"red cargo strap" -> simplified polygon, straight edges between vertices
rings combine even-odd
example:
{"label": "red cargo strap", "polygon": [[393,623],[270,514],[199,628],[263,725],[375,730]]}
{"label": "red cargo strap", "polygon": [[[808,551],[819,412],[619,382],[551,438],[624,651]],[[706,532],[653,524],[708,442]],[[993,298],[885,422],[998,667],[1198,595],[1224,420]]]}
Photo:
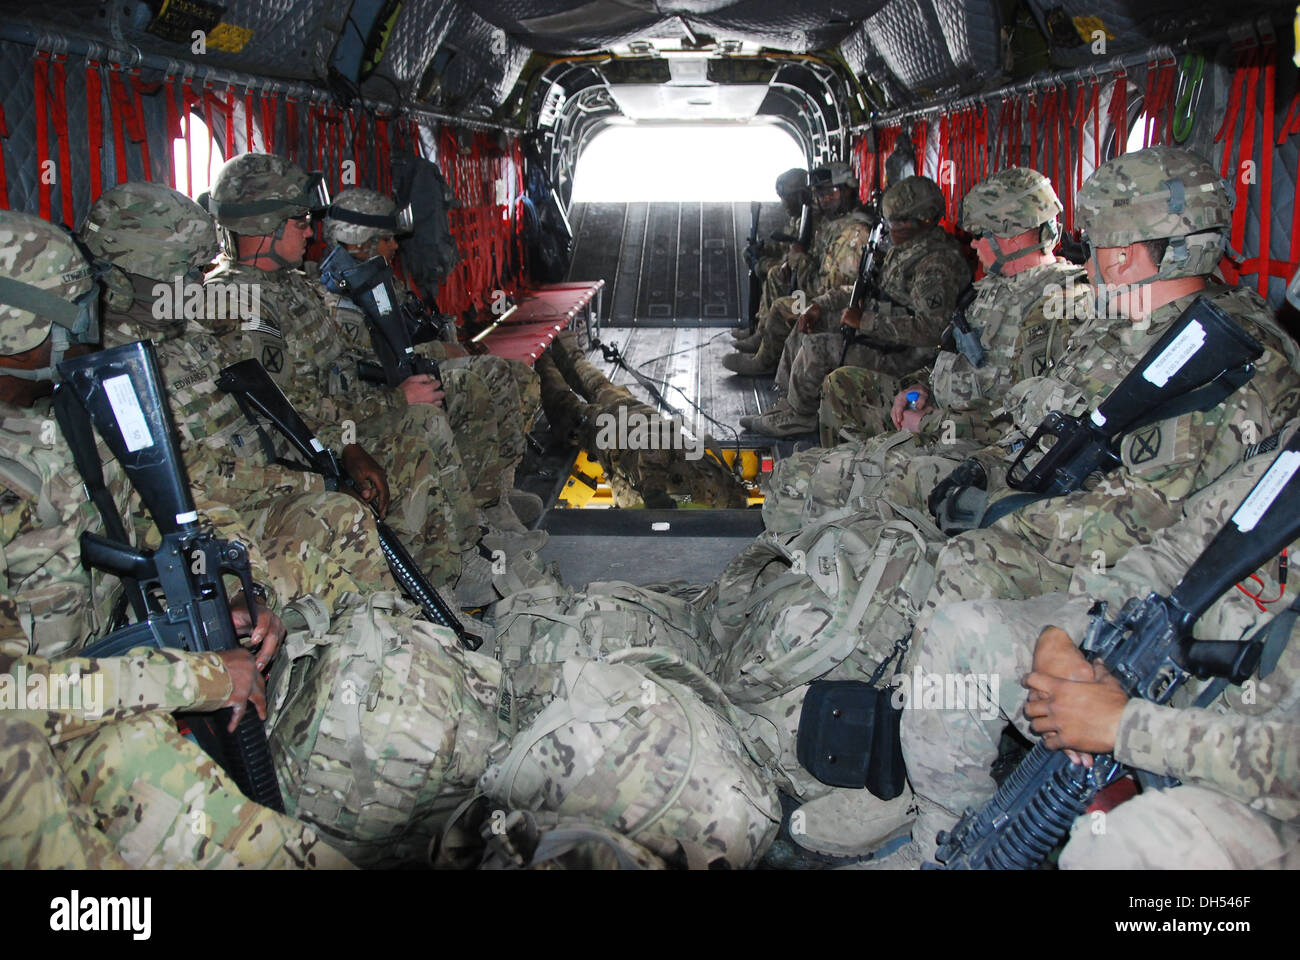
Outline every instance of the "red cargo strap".
{"label": "red cargo strap", "polygon": [[140,73],[138,69],[132,71],[130,90],[131,96],[127,103],[127,128],[131,141],[139,144],[143,174],[145,181],[152,181],[152,175],[148,141],[147,125],[141,98],[141,86]]}
{"label": "red cargo strap", "polygon": [[243,100],[245,125],[245,150],[250,153],[255,151],[254,139],[255,133],[254,115],[253,94],[250,88],[246,87]]}
{"label": "red cargo strap", "polygon": [[272,95],[262,93],[260,97],[262,124],[263,150],[268,153],[274,153],[276,106],[276,101]]}
{"label": "red cargo strap", "polygon": [[1257,274],[1257,290],[1261,296],[1267,297],[1270,278],[1275,275],[1289,277],[1292,265],[1271,259],[1271,196],[1273,157],[1276,136],[1273,129],[1275,108],[1274,95],[1275,65],[1273,61],[1274,48],[1269,45],[1255,49],[1250,55],[1247,93],[1241,105],[1244,115],[1240,151],[1235,171],[1235,182],[1237,197],[1233,220],[1232,245],[1237,252],[1244,253],[1245,209],[1249,188],[1242,173],[1241,165],[1255,158],[1255,106],[1262,73],[1262,91],[1264,96],[1259,168],[1257,180],[1259,187],[1259,228],[1256,255],[1241,264],[1239,274]]}
{"label": "red cargo strap", "polygon": [[57,54],[52,59],[52,74],[51,103],[54,131],[58,145],[58,162],[57,177],[60,187],[62,222],[71,229],[76,226],[76,220],[74,206],[69,126],[66,105],[66,90],[65,55]]}
{"label": "red cargo strap", "polygon": [[85,77],[89,148],[88,162],[90,186],[90,204],[96,202],[102,192],[103,117],[102,108],[102,81],[99,62],[87,61]]}
{"label": "red cargo strap", "polygon": [[1120,71],[1115,76],[1109,108],[1109,113],[1112,136],[1112,145],[1114,156],[1119,156],[1126,152],[1128,132],[1127,86],[1128,80],[1126,72]]}
{"label": "red cargo strap", "polygon": [[[0,146],[0,209],[6,210],[10,208],[8,199],[4,152]],[[7,141],[8,135],[7,122],[5,116],[2,102],[0,102],[0,138]]]}
{"label": "red cargo strap", "polygon": [[298,163],[300,134],[298,117],[297,98],[287,94],[285,99],[286,111],[286,122],[285,155],[295,163]]}
{"label": "red cargo strap", "polygon": [[1095,171],[1101,164],[1100,119],[1100,111],[1099,98],[1101,86],[1100,80],[1094,78],[1090,102],[1090,110],[1093,120],[1094,161],[1093,168]]}
{"label": "red cargo strap", "polygon": [[177,88],[173,77],[167,76],[162,85],[165,113],[166,136],[165,143],[173,145],[172,157],[165,157],[168,162],[163,163],[165,182],[171,189],[177,189],[174,158],[174,143],[184,135],[176,100]]}
{"label": "red cargo strap", "polygon": [[49,55],[46,51],[38,51],[34,63],[34,75],[36,147],[38,194],[38,212],[40,217],[48,221],[51,216],[50,186],[47,175],[47,163],[49,159],[47,102]]}
{"label": "red cargo strap", "polygon": [[225,110],[225,157],[231,157],[235,155],[235,135],[234,124],[236,112],[236,96],[234,86],[229,84],[226,91]]}

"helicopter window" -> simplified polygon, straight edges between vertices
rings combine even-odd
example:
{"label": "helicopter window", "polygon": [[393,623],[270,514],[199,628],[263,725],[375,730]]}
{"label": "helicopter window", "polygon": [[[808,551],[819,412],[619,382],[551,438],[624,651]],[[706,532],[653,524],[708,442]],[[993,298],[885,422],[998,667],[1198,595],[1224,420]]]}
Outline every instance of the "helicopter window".
{"label": "helicopter window", "polygon": [[194,198],[210,187],[211,180],[216,170],[224,161],[223,153],[203,120],[193,114],[181,117],[182,124],[189,124],[188,139],[183,135],[174,139],[172,144],[173,168],[177,189]]}

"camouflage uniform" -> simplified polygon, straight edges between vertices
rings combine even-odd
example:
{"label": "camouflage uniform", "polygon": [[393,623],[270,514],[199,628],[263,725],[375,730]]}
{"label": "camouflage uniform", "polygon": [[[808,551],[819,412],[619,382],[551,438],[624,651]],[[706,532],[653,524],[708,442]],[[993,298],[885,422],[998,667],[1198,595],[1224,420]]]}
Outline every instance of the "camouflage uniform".
{"label": "camouflage uniform", "polygon": [[[698,505],[735,508],[745,506],[748,492],[732,471],[707,451],[699,459],[688,460],[681,449],[613,449],[596,441],[602,424],[617,420],[621,407],[627,410],[626,418],[636,413],[658,423],[658,414],[623,387],[614,386],[585,356],[574,333],[559,334],[536,365],[542,380],[542,398],[548,421],[560,434],[567,434],[600,463],[619,507],[671,507],[679,497]],[[569,383],[590,402],[582,403],[569,388]]]}
{"label": "camouflage uniform", "polygon": [[476,509],[445,412],[431,405],[407,406],[399,393],[359,389],[341,394],[344,373],[337,362],[322,369],[317,357],[336,353],[342,336],[325,309],[319,287],[299,271],[287,269],[268,271],[220,258],[217,269],[205,279],[205,287],[221,284],[246,284],[261,291],[261,318],[241,321],[237,318],[209,319],[209,331],[221,339],[231,356],[259,358],[303,417],[316,425],[322,443],[337,449],[341,446],[347,429],[383,466],[395,497],[388,521],[410,546],[421,567],[442,581],[454,580],[461,570],[461,553],[472,548],[479,537]]}
{"label": "camouflage uniform", "polygon": [[[857,343],[844,352],[844,340],[839,330],[842,311],[849,306],[856,266],[846,282],[816,298],[821,314],[809,334],[793,328],[784,343],[776,384],[784,397],[775,409],[749,426],[766,434],[773,431],[764,420],[780,430],[785,417],[805,429],[814,428],[823,379],[841,363],[875,370],[892,386],[898,377],[932,360],[957,299],[970,281],[970,271],[956,241],[936,225],[924,229],[910,240],[889,248],[879,271],[881,298],[863,304],[860,332],[906,349],[886,353]],[[882,203],[886,218],[937,221],[941,208],[933,209],[937,187],[924,178],[908,178],[886,192]]]}
{"label": "camouflage uniform", "polygon": [[[1089,816],[1079,820],[1061,866],[1144,867],[1275,867],[1300,855],[1300,758],[1296,756],[1300,650],[1295,632],[1274,673],[1228,688],[1206,709],[1189,707],[1208,682],[1193,680],[1177,692],[1170,707],[1132,699],[1123,711],[1114,752],[1121,762],[1181,779],[1183,786],[1141,795],[1108,814],[1104,834],[1093,835]],[[1033,737],[1022,712],[1026,694],[1018,679],[1030,670],[1037,634],[1048,625],[1058,625],[1077,641],[1086,630],[1088,609],[1094,599],[1107,600],[1115,612],[1127,598],[1153,591],[1167,593],[1232,514],[1246,493],[1277,457],[1271,454],[1255,457],[1233,468],[1213,485],[1186,501],[1183,520],[1157,533],[1149,544],[1132,549],[1116,566],[1099,573],[1086,563],[1075,568],[1066,591],[1020,602],[979,600],[951,604],[921,618],[914,633],[915,667],[924,674],[997,675],[996,710],[917,708],[904,711],[902,739],[910,779],[922,803],[913,839],[927,857],[933,857],[935,831],[948,828],[965,806],[983,804],[995,791],[988,769],[996,757],[1001,729],[1007,721]],[[1230,590],[1196,623],[1195,636],[1204,640],[1246,636],[1284,606],[1284,600],[1264,614],[1242,592]],[[1262,596],[1281,595],[1271,560],[1256,572],[1264,583]]]}
{"label": "camouflage uniform", "polygon": [[[176,729],[164,712],[184,708],[212,710],[230,699],[231,680],[217,655],[164,651],[104,660],[48,660],[51,654],[75,649],[105,631],[115,586],[80,566],[79,533],[99,527],[98,517],[69,472],[70,454],[48,415],[5,409],[0,437],[6,459],[0,486],[0,552],[6,577],[0,629],[0,670],[10,694],[24,693],[23,709],[5,709],[0,721],[0,861],[6,866],[239,866],[345,866],[346,861],[317,841],[313,832],[240,796]],[[6,213],[0,216],[0,266],[6,279],[41,288],[64,300],[97,295],[79,252],[60,230],[26,214]],[[50,322],[11,303],[0,308],[0,354],[9,355],[31,349],[49,338]],[[127,496],[120,471],[109,469],[104,478],[119,505]],[[33,704],[32,690],[82,692]],[[85,692],[107,709],[99,716]]]}
{"label": "camouflage uniform", "polygon": [[184,291],[178,296],[172,281],[197,274],[189,267],[209,261],[216,251],[215,228],[208,214],[185,196],[160,184],[125,184],[109,190],[94,203],[83,231],[91,252],[114,263],[113,278],[103,297],[103,334],[106,347],[154,338],[187,472],[198,503],[223,504],[239,514],[261,546],[276,599],[285,605],[311,592],[333,609],[345,592],[369,592],[394,588],[368,508],[345,494],[325,492],[323,477],[272,462],[234,399],[215,388],[217,376],[227,361],[219,341],[196,327],[185,333]]}
{"label": "camouflage uniform", "polygon": [[[909,385],[926,385],[933,410],[924,420],[933,430],[947,418],[948,409],[956,410],[955,420],[983,419],[1014,381],[1043,374],[1064,348],[1072,325],[1061,318],[1076,316],[1075,311],[1051,310],[1056,319],[1046,318],[1045,301],[1072,289],[1081,300],[1088,288],[1083,270],[1060,259],[1007,274],[1003,264],[1027,256],[1048,256],[1058,237],[1061,205],[1048,179],[1035,171],[1015,167],[1000,171],[973,188],[962,201],[962,225],[968,232],[985,237],[994,256],[986,277],[975,284],[976,297],[967,310],[967,321],[979,336],[986,353],[986,363],[978,369],[952,345],[940,352],[932,369],[919,369],[899,379],[850,366],[834,371],[823,384],[820,417],[823,446],[832,446],[841,439],[892,432],[891,408],[895,395]],[[1007,256],[999,238],[1014,238],[1037,228],[1040,244]]]}

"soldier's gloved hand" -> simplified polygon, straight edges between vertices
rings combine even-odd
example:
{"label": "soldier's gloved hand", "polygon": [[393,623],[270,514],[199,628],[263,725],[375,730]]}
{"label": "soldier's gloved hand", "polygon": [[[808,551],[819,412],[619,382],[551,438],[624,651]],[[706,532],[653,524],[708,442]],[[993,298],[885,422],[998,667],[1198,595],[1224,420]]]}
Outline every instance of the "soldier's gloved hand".
{"label": "soldier's gloved hand", "polygon": [[222,706],[232,708],[232,714],[228,729],[231,733],[235,730],[247,709],[247,705],[251,702],[262,720],[266,720],[266,707],[265,688],[261,672],[256,668],[253,658],[245,649],[225,650],[218,653],[225,669],[232,681],[232,692],[229,698]]}
{"label": "soldier's gloved hand", "polygon": [[987,476],[983,467],[977,459],[967,458],[944,479],[937,484],[931,492],[928,499],[928,508],[932,516],[939,517],[939,508],[946,497],[963,487],[975,487],[981,490],[987,490]]}
{"label": "soldier's gloved hand", "polygon": [[390,501],[390,492],[386,476],[382,467],[359,444],[351,444],[344,447],[342,453],[343,466],[351,480],[354,488],[347,491],[359,500],[375,506],[380,519],[386,516]]}
{"label": "soldier's gloved hand", "polygon": [[[907,429],[915,433],[921,419],[933,409],[930,405],[930,396],[928,390],[924,385],[917,384],[900,390],[893,401],[891,409],[891,419],[896,429]],[[912,408],[908,408],[908,393],[914,393],[918,396]]]}
{"label": "soldier's gloved hand", "polygon": [[810,332],[813,326],[820,319],[822,311],[821,305],[818,302],[812,301],[800,316],[797,324],[800,331],[804,333]]}
{"label": "soldier's gloved hand", "polygon": [[399,385],[408,405],[431,404],[437,406],[442,406],[445,392],[441,390],[441,382],[428,374],[418,374],[408,378]]}
{"label": "soldier's gloved hand", "polygon": [[854,329],[859,329],[861,325],[862,315],[862,311],[859,307],[849,306],[842,311],[841,318],[841,325],[850,327]]}
{"label": "soldier's gloved hand", "polygon": [[277,614],[264,604],[257,604],[257,621],[255,625],[251,623],[246,596],[241,592],[229,602],[235,632],[238,637],[250,636],[250,646],[258,648],[256,656],[256,665],[259,671],[264,670],[274,657],[287,631],[285,626]]}

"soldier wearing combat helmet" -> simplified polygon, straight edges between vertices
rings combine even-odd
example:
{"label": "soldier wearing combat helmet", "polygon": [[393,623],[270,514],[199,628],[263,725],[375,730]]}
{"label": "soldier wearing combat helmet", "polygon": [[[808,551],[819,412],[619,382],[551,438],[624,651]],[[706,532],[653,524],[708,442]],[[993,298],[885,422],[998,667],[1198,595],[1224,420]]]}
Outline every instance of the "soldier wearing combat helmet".
{"label": "soldier wearing combat helmet", "polygon": [[[814,169],[809,178],[809,185],[823,218],[813,238],[813,248],[808,255],[817,267],[806,287],[801,287],[791,296],[782,296],[772,301],[772,307],[760,321],[759,334],[749,340],[737,342],[737,352],[723,358],[723,365],[733,372],[750,375],[764,375],[775,371],[786,339],[797,320],[797,310],[811,298],[843,284],[851,284],[856,272],[861,249],[871,232],[870,219],[857,206],[857,178],[847,163],[836,161]],[[799,264],[791,259],[791,269],[799,276]]]}
{"label": "soldier wearing combat helmet", "polygon": [[1047,177],[1026,168],[1007,168],[972,188],[962,203],[962,225],[973,237],[971,244],[987,273],[974,287],[976,297],[965,310],[966,321],[979,337],[985,360],[979,367],[958,350],[950,329],[932,368],[921,368],[897,380],[860,367],[843,367],[830,374],[823,386],[820,416],[823,445],[830,446],[848,437],[865,437],[902,428],[937,435],[941,422],[953,420],[958,437],[976,436],[990,419],[1003,394],[1016,380],[1042,373],[1062,351],[1072,323],[1062,315],[1069,312],[1045,306],[1049,297],[1062,296],[1067,288],[1077,289],[1081,303],[1088,288],[1081,269],[1051,255],[1059,234],[1060,203]]}
{"label": "soldier wearing combat helmet", "polygon": [[[114,578],[92,577],[80,563],[80,532],[102,529],[47,402],[38,396],[54,376],[53,367],[70,345],[91,342],[99,284],[68,232],[30,215],[0,211],[0,516],[0,549],[5,583],[0,598],[0,673],[45,679],[44,690],[77,687],[83,696],[6,710],[0,722],[0,769],[18,772],[0,796],[0,867],[343,866],[347,863],[299,823],[248,801],[175,727],[171,710],[264,707],[262,679],[252,656],[244,650],[197,654],[165,649],[94,661],[74,656],[85,643],[106,633],[119,583]],[[284,630],[272,614],[262,612],[254,636],[268,661]],[[109,459],[104,481],[120,509],[129,494],[121,471]],[[145,804],[152,812],[142,821],[119,813]],[[208,826],[202,833],[191,829],[200,813]]]}
{"label": "soldier wearing combat helmet", "polygon": [[[956,242],[937,225],[944,210],[944,199],[936,183],[927,178],[913,175],[888,188],[882,199],[882,212],[889,225],[891,245],[879,269],[880,296],[855,309],[848,307],[857,263],[842,284],[814,300],[784,344],[776,381],[783,398],[763,416],[741,420],[750,429],[772,436],[788,436],[814,430],[823,380],[842,361],[895,377],[908,373],[932,358],[961,291],[970,283],[970,272]],[[853,326],[885,347],[854,345],[845,353],[839,325]],[[861,243],[850,251],[860,259]]]}
{"label": "soldier wearing combat helmet", "polygon": [[[801,168],[791,168],[777,177],[775,188],[787,214],[787,220],[781,231],[772,232],[770,239],[758,246],[757,259],[751,264],[764,283],[757,316],[764,318],[774,300],[786,294],[793,288],[799,288],[811,282],[811,275],[815,268],[814,261],[797,241],[800,231],[803,207],[809,200],[807,171]],[[744,326],[731,331],[734,338],[756,348],[759,341]],[[821,217],[816,204],[808,204],[814,237]],[[746,246],[745,257],[749,264],[750,250]]]}

